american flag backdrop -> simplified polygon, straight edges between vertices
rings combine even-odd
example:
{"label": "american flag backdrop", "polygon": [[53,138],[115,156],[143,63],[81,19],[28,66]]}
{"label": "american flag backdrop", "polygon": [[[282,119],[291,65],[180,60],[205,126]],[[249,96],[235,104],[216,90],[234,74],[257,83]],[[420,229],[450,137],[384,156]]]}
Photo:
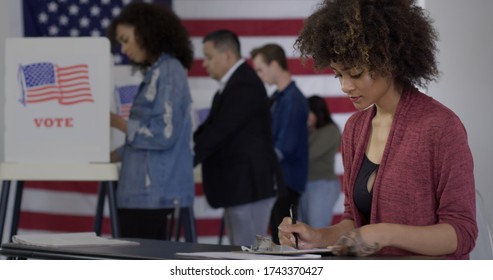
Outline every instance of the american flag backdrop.
{"label": "american flag backdrop", "polygon": [[56,101],[61,105],[72,105],[87,102],[94,102],[90,87],[88,65],[86,64],[79,64],[61,67],[53,63],[43,62],[19,66],[19,82],[22,89],[22,96],[20,101],[24,105],[52,101]]}
{"label": "american flag backdrop", "polygon": [[[276,43],[282,46],[289,57],[289,67],[298,85],[306,96],[316,94],[325,97],[334,119],[341,129],[350,115],[354,112],[354,107],[342,93],[338,81],[330,71],[317,72],[312,69],[310,60],[304,66],[292,46],[303,24],[303,20],[316,8],[319,0],[175,0],[166,1],[182,19],[192,37],[195,54],[195,61],[189,73],[189,80],[197,118],[203,120],[218,86],[217,82],[208,77],[201,65],[203,60],[202,37],[209,32],[221,28],[231,29],[240,36],[243,57],[248,58],[250,50],[267,43]],[[20,223],[20,232],[90,231],[95,210],[97,182],[88,183],[60,182],[26,182],[25,186]],[[26,36],[100,36],[104,34],[104,29],[113,16],[117,14],[128,1],[114,0],[23,0],[23,14]],[[196,168],[196,198],[194,207],[197,220],[197,229],[200,242],[217,242],[222,209],[213,209],[208,206],[202,191],[200,170]],[[343,173],[341,157],[339,153],[336,158],[336,171],[339,175]],[[127,100],[120,95],[116,98],[118,111],[125,104]],[[336,214],[342,214],[342,196],[336,207]],[[109,233],[109,222],[106,217],[102,232]],[[117,53],[115,59],[115,63],[126,63]],[[115,93],[120,94],[120,88],[116,87]],[[35,8],[42,7],[42,13]]]}

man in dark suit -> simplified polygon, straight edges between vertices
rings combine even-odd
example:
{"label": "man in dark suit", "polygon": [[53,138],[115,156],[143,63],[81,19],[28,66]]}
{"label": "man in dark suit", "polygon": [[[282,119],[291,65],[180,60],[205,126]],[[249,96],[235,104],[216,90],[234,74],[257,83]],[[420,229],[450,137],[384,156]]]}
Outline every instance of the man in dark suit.
{"label": "man in dark suit", "polygon": [[274,175],[278,165],[273,146],[271,127],[271,120],[268,97],[264,85],[253,69],[241,57],[239,39],[233,32],[226,30],[219,30],[209,34],[203,39],[204,59],[203,65],[211,77],[219,82],[219,91],[215,94],[208,118],[197,130],[194,135],[195,164],[202,163],[202,171],[204,191],[209,204],[214,208],[223,207],[226,226],[231,244],[248,246],[252,244],[257,234],[266,235],[270,214],[276,192],[275,188]]}

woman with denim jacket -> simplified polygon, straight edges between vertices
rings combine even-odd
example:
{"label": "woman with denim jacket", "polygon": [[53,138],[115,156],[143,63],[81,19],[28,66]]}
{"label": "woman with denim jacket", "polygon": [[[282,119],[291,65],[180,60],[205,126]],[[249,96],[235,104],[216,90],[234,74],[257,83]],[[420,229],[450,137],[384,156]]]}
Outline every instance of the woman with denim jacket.
{"label": "woman with denim jacket", "polygon": [[121,50],[134,64],[142,69],[145,76],[134,99],[128,122],[117,115],[111,113],[111,126],[126,133],[125,145],[112,152],[111,159],[122,163],[117,194],[118,211],[122,237],[132,237],[156,239],[165,239],[166,216],[177,206],[182,207],[192,206],[194,197],[193,161],[191,141],[192,126],[190,113],[192,100],[187,80],[186,68],[190,68],[193,60],[193,52],[188,33],[177,16],[169,9],[155,4],[133,3],[126,6],[112,22],[108,30],[108,37],[121,45]]}

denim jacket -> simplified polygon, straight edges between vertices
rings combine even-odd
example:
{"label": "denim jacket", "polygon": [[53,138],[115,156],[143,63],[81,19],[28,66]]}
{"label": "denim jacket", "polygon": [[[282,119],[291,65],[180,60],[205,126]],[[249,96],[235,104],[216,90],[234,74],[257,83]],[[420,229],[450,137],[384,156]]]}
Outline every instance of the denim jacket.
{"label": "denim jacket", "polygon": [[193,160],[191,138],[192,133],[191,112],[191,97],[186,72],[178,60],[164,53],[148,70],[137,94],[134,99],[130,114],[125,144],[117,150],[122,159],[122,163],[117,194],[117,204],[119,208],[129,208],[150,209],[180,207],[193,205],[194,193]]}

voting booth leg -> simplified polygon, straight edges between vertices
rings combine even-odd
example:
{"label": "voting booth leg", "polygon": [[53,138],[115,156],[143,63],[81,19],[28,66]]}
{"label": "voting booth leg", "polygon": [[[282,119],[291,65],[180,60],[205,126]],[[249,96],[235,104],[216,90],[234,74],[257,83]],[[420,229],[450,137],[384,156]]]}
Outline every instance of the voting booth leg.
{"label": "voting booth leg", "polygon": [[106,194],[106,187],[105,187],[103,182],[101,182],[99,186],[97,202],[96,208],[96,212],[94,220],[93,229],[96,234],[96,235],[100,236],[101,235],[103,216],[104,206]]}
{"label": "voting booth leg", "polygon": [[8,203],[8,200],[10,188],[10,181],[3,181],[2,183],[2,187],[0,199],[0,244],[3,240],[3,236],[5,221]]}
{"label": "voting booth leg", "polygon": [[222,245],[222,242],[225,229],[225,220],[224,213],[221,219],[221,222],[219,232],[218,245]]}
{"label": "voting booth leg", "polygon": [[10,236],[9,242],[13,241],[12,240],[12,237],[17,234],[19,226],[21,207],[22,197],[23,195],[24,181],[17,181],[14,199],[13,213],[12,218]]}
{"label": "voting booth leg", "polygon": [[108,195],[109,206],[111,226],[112,237],[116,238],[120,237],[119,224],[117,208],[116,201],[116,184],[111,181],[106,181],[100,183],[96,208],[96,213],[93,226],[94,232],[99,236],[101,235],[103,218],[103,214],[104,206],[106,195]]}
{"label": "voting booth leg", "polygon": [[114,238],[118,238],[120,237],[118,213],[117,209],[116,200],[116,184],[112,181],[106,182],[107,184],[108,198],[109,202],[110,220],[111,220],[112,236]]}
{"label": "voting booth leg", "polygon": [[183,224],[184,233],[185,241],[194,243],[197,242],[196,229],[195,224],[195,220],[193,211],[193,207],[185,207],[180,209],[180,216],[179,218],[180,224]]}

